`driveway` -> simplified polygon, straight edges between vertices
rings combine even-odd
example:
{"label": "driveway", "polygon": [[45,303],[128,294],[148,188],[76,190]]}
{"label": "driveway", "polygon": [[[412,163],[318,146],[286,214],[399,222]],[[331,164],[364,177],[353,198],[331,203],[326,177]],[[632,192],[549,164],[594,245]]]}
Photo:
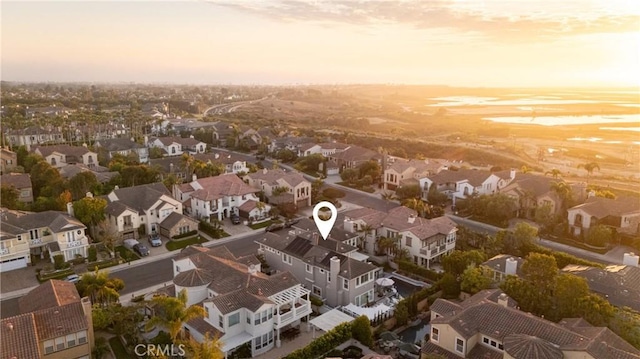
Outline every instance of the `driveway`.
{"label": "driveway", "polygon": [[39,285],[39,283],[36,277],[36,267],[32,266],[28,266],[28,267],[0,273],[0,293],[6,293],[14,291]]}
{"label": "driveway", "polygon": [[222,227],[227,234],[231,235],[235,235],[250,232],[252,231],[252,229],[246,225],[243,224],[244,222],[240,224],[234,225],[229,218],[222,220],[221,223]]}

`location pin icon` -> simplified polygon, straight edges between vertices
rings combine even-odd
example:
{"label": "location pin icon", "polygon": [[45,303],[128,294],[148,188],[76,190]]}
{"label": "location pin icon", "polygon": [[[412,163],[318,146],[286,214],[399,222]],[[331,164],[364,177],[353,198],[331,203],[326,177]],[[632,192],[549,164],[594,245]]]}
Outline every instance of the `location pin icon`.
{"label": "location pin icon", "polygon": [[[335,206],[331,203],[326,201],[322,201],[315,205],[313,212],[313,218],[316,225],[318,229],[324,240],[327,239],[336,221],[337,217],[337,210]],[[325,208],[323,207],[329,208],[331,212],[331,216],[328,220],[324,220],[320,219],[318,215],[321,208]]]}

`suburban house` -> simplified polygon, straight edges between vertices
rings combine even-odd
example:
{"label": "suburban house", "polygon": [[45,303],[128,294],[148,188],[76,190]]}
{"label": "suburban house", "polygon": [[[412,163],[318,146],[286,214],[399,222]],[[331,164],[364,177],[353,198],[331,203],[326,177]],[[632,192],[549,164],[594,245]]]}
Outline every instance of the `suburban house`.
{"label": "suburban house", "polygon": [[259,132],[251,128],[241,130],[237,138],[242,142],[244,142],[248,145],[249,149],[253,150],[257,149],[259,145],[261,145],[263,141],[262,137]]}
{"label": "suburban house", "polygon": [[82,164],[71,164],[57,169],[58,170],[62,178],[69,179],[75,176],[80,173],[85,172],[90,172],[96,177],[97,181],[104,184],[110,181],[114,177],[120,173],[116,171],[109,171],[107,167],[97,165],[89,168]]}
{"label": "suburban house", "polygon": [[198,229],[199,222],[192,218],[177,212],[171,212],[159,225],[159,231],[161,235],[165,237],[170,239],[177,236],[184,235],[191,232],[197,231]]}
{"label": "suburban house", "polygon": [[377,244],[380,237],[392,238],[396,240],[396,248],[402,250],[406,249],[411,257],[414,263],[429,268],[432,263],[440,261],[441,257],[455,250],[457,225],[447,217],[440,217],[429,219],[419,217],[416,211],[403,206],[392,209],[387,213],[368,208],[356,209],[344,212],[344,229],[349,232],[364,232],[365,242],[364,249],[371,254],[379,250]]}
{"label": "suburban house", "polygon": [[232,153],[222,152],[217,152],[213,153],[208,153],[198,154],[193,157],[196,159],[205,162],[216,163],[220,163],[224,165],[225,169],[225,173],[231,173],[235,174],[242,173],[248,173],[249,169],[245,159],[237,155]]}
{"label": "suburban house", "polygon": [[426,194],[434,185],[436,190],[442,193],[447,194],[449,198],[453,199],[455,204],[455,199],[461,199],[474,194],[482,195],[484,194],[489,195],[497,193],[516,178],[516,170],[495,172],[493,173],[487,171],[475,170],[466,170],[462,169],[457,171],[445,170],[425,179],[425,185],[423,189]]}
{"label": "suburban house", "polygon": [[356,168],[362,164],[372,160],[376,161],[381,162],[382,158],[382,155],[376,152],[363,147],[357,146],[351,146],[343,151],[336,152],[328,156],[329,160],[336,162],[341,171],[346,168]]}
{"label": "suburban house", "polygon": [[515,257],[508,255],[504,254],[500,254],[493,257],[481,264],[491,270],[491,277],[494,282],[501,282],[506,279],[507,276],[512,275],[519,276],[521,268],[524,261],[521,257]]}
{"label": "suburban house", "polygon": [[45,253],[49,253],[49,257],[52,263],[55,255],[62,254],[65,261],[73,260],[78,256],[87,257],[89,242],[85,234],[86,226],[75,218],[63,212],[51,211],[32,213],[1,209],[0,216],[2,227],[0,234],[0,271],[7,271],[25,267],[32,262],[31,256],[37,256],[41,259],[45,259]]}
{"label": "suburban house", "polygon": [[507,185],[498,191],[515,199],[518,207],[516,215],[520,217],[534,218],[536,209],[543,206],[550,206],[550,214],[560,214],[562,201],[558,195],[552,188],[552,183],[562,181],[543,176],[530,174],[520,174]]}
{"label": "suburban house", "polygon": [[37,127],[26,127],[28,128],[12,130],[7,132],[6,138],[11,147],[24,146],[29,150],[35,145],[61,143],[65,141],[61,132],[51,127],[47,128]]}
{"label": "suburban house", "polygon": [[255,255],[237,258],[224,246],[208,248],[190,246],[184,249],[173,261],[174,287],[172,291],[174,296],[186,289],[189,305],[198,305],[204,307],[206,314],[204,318],[193,319],[185,324],[183,329],[187,336],[199,342],[203,341],[206,335],[217,336],[222,344],[221,349],[226,356],[245,343],[250,343],[252,358],[281,345],[280,335],[283,329],[300,326],[302,318],[308,319],[312,311],[309,296],[309,290],[305,289],[295,277],[288,272],[283,272],[269,276],[261,272],[261,264]]}
{"label": "suburban house", "polygon": [[[234,174],[226,174],[217,176],[198,179],[193,175],[193,181],[189,183],[174,185],[173,193],[174,197],[184,204],[187,214],[196,219],[204,219],[208,221],[214,219],[221,220],[228,218],[232,215],[240,215],[240,209],[246,202],[251,201],[258,203],[259,199],[255,194],[260,191],[249,186]],[[271,206],[265,205],[264,209],[267,214]]]}
{"label": "suburban house", "polygon": [[282,203],[293,203],[299,207],[306,207],[311,205],[311,191],[312,185],[299,172],[286,172],[280,169],[270,170],[265,168],[254,173],[247,174],[244,179],[249,185],[264,192],[271,204]]}
{"label": "suburban house", "polygon": [[591,291],[600,295],[607,299],[611,304],[620,307],[629,307],[636,311],[640,312],[640,267],[631,265],[610,265],[603,269],[594,267],[575,265],[568,265],[561,270],[565,273],[570,273],[586,279],[588,285]]}
{"label": "suburban house", "polygon": [[147,163],[149,160],[149,155],[148,148],[143,145],[136,142],[131,139],[125,138],[116,138],[112,139],[97,140],[94,144],[96,151],[105,151],[108,159],[111,159],[116,153],[125,156],[132,154],[136,155],[140,163]]}
{"label": "suburban house", "polygon": [[91,151],[85,146],[73,146],[62,144],[63,145],[39,146],[34,148],[33,152],[41,156],[54,168],[60,168],[72,164],[81,164],[89,168],[92,168],[98,165],[98,157],[97,153]]}
{"label": "suburban house", "polygon": [[217,142],[218,145],[222,147],[226,146],[226,140],[235,133],[235,128],[228,123],[218,122],[212,126],[212,134],[213,140]]}
{"label": "suburban house", "polygon": [[326,304],[333,307],[354,304],[358,306],[365,306],[374,301],[374,282],[382,268],[376,266],[365,261],[367,257],[358,253],[356,248],[332,239],[322,240],[319,233],[292,229],[288,232],[276,233],[265,233],[264,237],[256,242],[260,245],[260,252],[265,258],[270,267],[279,271],[291,272],[313,295],[324,300]]}
{"label": "suburban house", "polygon": [[409,185],[422,185],[422,189],[424,187],[424,183],[419,182],[448,168],[447,166],[435,160],[420,160],[414,159],[408,160],[396,158],[384,171],[383,178],[385,190],[394,190],[399,187]]}
{"label": "suburban house", "polygon": [[192,137],[185,138],[179,137],[159,137],[161,138],[150,139],[148,142],[148,147],[162,148],[164,156],[180,156],[184,153],[193,154],[202,153],[206,152],[206,143],[197,140]]}
{"label": "suburban house", "polygon": [[293,153],[298,153],[299,147],[311,142],[314,139],[310,137],[292,137],[286,136],[288,137],[283,137],[272,139],[270,144],[268,146],[268,150],[271,152],[276,152],[280,150],[286,149],[295,152]]}
{"label": "suburban house", "polygon": [[309,143],[304,143],[297,146],[297,155],[300,157],[306,156],[314,154],[320,154],[324,156],[324,157],[328,157],[337,153],[342,152],[352,146],[341,143],[315,143],[311,142]]}
{"label": "suburban house", "polygon": [[[351,247],[357,248],[361,244],[364,233],[355,233],[346,231],[342,229],[335,225],[331,230],[330,234],[328,238],[333,240],[347,245]],[[317,231],[317,226],[314,221],[308,218],[300,218],[297,223],[292,224],[292,227],[298,229],[305,231],[312,232]]]}
{"label": "suburban house", "polygon": [[20,314],[15,316],[2,319],[0,334],[0,357],[9,359],[13,358],[46,359],[91,359],[94,345],[94,336],[92,318],[92,306],[88,297],[80,298],[77,289],[73,283],[54,279],[41,284],[19,299],[18,304]]}
{"label": "suburban house", "polygon": [[183,211],[183,206],[181,202],[173,198],[163,183],[154,183],[145,185],[123,188],[116,188],[105,197],[108,203],[105,211],[109,223],[116,228],[122,235],[123,239],[138,238],[140,232],[149,234],[154,233],[159,233],[162,222],[168,218],[173,212],[182,215]]}
{"label": "suburban house", "polygon": [[555,323],[516,309],[512,300],[498,290],[483,290],[460,304],[439,298],[431,306],[431,325],[429,339],[422,347],[422,355],[436,354],[449,358],[587,358],[591,359],[608,358],[639,358],[640,351],[605,327],[594,327],[581,318],[569,318]]}
{"label": "suburban house", "polygon": [[7,148],[2,147],[4,148],[0,148],[0,174],[4,174],[9,173],[14,170],[15,170],[18,165],[17,162],[17,155],[15,152],[11,151]]}
{"label": "suburban house", "polygon": [[151,159],[149,161],[149,166],[160,169],[161,180],[172,174],[178,179],[183,180],[183,181],[188,178],[188,175],[183,158],[181,157],[163,157],[165,158]]}
{"label": "suburban house", "polygon": [[636,236],[640,234],[640,201],[636,198],[625,198],[611,199],[593,196],[587,199],[585,203],[573,207],[568,210],[568,219],[570,232],[575,236],[585,235],[590,228],[600,224],[608,226],[615,229],[618,233]]}
{"label": "suburban house", "polygon": [[76,111],[69,108],[64,107],[60,107],[53,105],[55,106],[35,107],[28,107],[25,111],[25,117],[30,118],[34,118],[38,116],[44,116],[49,117],[60,116],[67,119],[67,115]]}
{"label": "suburban house", "polygon": [[33,195],[32,184],[31,179],[29,174],[23,173],[11,173],[7,174],[0,175],[0,185],[3,187],[13,187],[18,193],[18,201],[25,203],[32,203],[34,200]]}

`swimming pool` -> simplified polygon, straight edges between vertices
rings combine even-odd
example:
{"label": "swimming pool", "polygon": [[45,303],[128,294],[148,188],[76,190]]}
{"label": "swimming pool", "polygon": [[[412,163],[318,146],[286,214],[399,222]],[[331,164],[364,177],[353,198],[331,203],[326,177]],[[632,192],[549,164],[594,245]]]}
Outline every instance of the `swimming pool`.
{"label": "swimming pool", "polygon": [[395,281],[394,285],[399,293],[403,298],[405,298],[409,296],[415,292],[423,288],[423,286],[418,286],[408,282],[396,276],[392,276],[391,278]]}
{"label": "swimming pool", "polygon": [[402,331],[398,333],[399,338],[404,342],[409,343],[416,344],[420,346],[422,345],[422,341],[425,336],[430,333],[430,317],[423,319],[420,323],[415,326],[411,326]]}

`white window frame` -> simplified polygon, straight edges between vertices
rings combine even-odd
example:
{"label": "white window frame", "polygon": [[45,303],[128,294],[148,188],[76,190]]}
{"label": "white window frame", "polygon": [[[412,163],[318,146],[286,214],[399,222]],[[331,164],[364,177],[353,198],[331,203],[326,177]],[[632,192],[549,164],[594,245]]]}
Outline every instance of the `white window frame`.
{"label": "white window frame", "polygon": [[[228,315],[228,326],[229,328],[236,325],[240,323],[240,312],[238,312]],[[232,318],[235,318],[237,315],[237,321],[236,321],[232,323]]]}
{"label": "white window frame", "polygon": [[79,345],[82,344],[86,344],[87,342],[87,331],[82,331],[77,333],[77,340]]}
{"label": "white window frame", "polygon": [[292,265],[292,260],[291,256],[285,253],[282,253],[282,261],[287,264]]}
{"label": "white window frame", "polygon": [[310,264],[306,264],[305,267],[307,273],[311,273],[313,272],[313,268]]}
{"label": "white window frame", "polygon": [[[455,340],[455,350],[456,352],[464,354],[465,350],[465,343],[464,339],[460,338],[461,337],[456,337]],[[462,350],[458,350],[458,341],[462,341]]]}
{"label": "white window frame", "polygon": [[66,337],[67,347],[69,347],[70,348],[78,345],[75,332],[71,334],[68,334]]}
{"label": "white window frame", "polygon": [[349,280],[345,278],[342,278],[343,284],[342,282],[343,286],[344,291],[345,290],[349,290]]}
{"label": "white window frame", "polygon": [[431,341],[438,343],[439,341],[439,329],[435,327],[432,327],[431,330]]}

